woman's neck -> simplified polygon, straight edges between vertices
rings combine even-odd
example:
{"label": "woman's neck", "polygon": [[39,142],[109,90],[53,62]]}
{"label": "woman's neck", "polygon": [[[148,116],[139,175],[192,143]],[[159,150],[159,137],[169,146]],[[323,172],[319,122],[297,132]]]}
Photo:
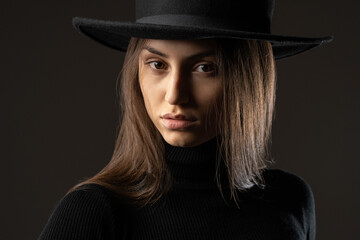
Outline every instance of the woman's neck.
{"label": "woman's neck", "polygon": [[[218,147],[218,141],[221,140],[217,137],[215,137],[197,146],[191,147],[183,147],[173,146],[169,144],[163,139],[165,147],[165,157],[173,177],[176,185],[184,187],[199,188],[217,187],[216,179],[217,157],[219,148]],[[221,169],[221,179],[226,177],[226,173],[222,166]],[[220,161],[220,167],[222,165],[222,161]]]}

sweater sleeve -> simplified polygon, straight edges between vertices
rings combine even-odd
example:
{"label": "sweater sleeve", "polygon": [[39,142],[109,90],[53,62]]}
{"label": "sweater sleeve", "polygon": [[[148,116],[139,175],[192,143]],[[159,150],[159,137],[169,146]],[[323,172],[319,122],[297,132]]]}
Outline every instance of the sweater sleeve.
{"label": "sweater sleeve", "polygon": [[316,238],[316,224],[315,205],[314,196],[310,186],[303,180],[305,188],[304,187],[305,195],[305,199],[306,197],[304,208],[304,213],[306,221],[307,230],[307,240],[315,240]]}
{"label": "sweater sleeve", "polygon": [[[271,186],[270,191],[274,199],[279,199],[280,209],[292,218],[286,220],[293,225],[293,231],[298,231],[299,235],[305,237],[301,239],[312,240],[316,240],[316,226],[315,205],[314,196],[310,186],[304,179],[290,172],[278,169],[272,169],[267,173],[266,177]],[[296,221],[292,222],[294,218]]]}
{"label": "sweater sleeve", "polygon": [[[315,205],[314,196],[311,188],[309,184],[302,178],[292,173],[280,170],[282,177],[280,178],[285,184],[284,193],[289,197],[285,197],[289,203],[293,212],[298,218],[302,226],[305,235],[307,240],[315,240],[316,236],[316,228]],[[293,202],[294,206],[291,206]]]}
{"label": "sweater sleeve", "polygon": [[314,196],[310,186],[304,179],[294,174],[290,173],[285,173],[292,176],[293,180],[288,180],[291,185],[293,189],[293,193],[292,193],[294,201],[299,203],[299,218],[302,223],[304,231],[306,235],[306,240],[315,240],[316,236],[316,228],[315,205]]}
{"label": "sweater sleeve", "polygon": [[48,221],[39,238],[39,240],[58,240],[92,239],[96,240],[105,239],[114,239],[118,237],[116,231],[116,222],[109,198],[101,186],[82,189],[78,189],[68,194],[59,202]]}

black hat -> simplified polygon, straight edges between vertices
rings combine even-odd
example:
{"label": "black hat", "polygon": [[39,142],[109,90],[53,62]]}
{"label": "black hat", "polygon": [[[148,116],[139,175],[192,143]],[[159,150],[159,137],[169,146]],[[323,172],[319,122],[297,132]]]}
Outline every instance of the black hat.
{"label": "black hat", "polygon": [[126,51],[130,38],[133,37],[155,39],[188,39],[221,38],[251,39],[266,40],[272,43],[274,54],[276,59],[288,57],[308,50],[319,45],[332,41],[332,36],[316,38],[310,38],[276,35],[271,34],[270,30],[275,1],[271,0],[155,0],[136,0],[136,22],[129,22],[109,21],[79,17],[73,17],[73,26],[81,33],[109,47],[122,51]]}

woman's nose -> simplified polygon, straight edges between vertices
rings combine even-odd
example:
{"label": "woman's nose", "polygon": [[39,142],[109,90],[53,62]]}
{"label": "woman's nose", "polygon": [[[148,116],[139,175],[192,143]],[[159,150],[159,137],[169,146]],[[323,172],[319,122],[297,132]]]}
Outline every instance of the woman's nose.
{"label": "woman's nose", "polygon": [[168,77],[169,77],[167,85],[165,99],[169,104],[174,105],[178,105],[186,103],[189,101],[189,93],[190,91],[188,78],[191,77],[184,71],[178,70],[174,70],[174,71],[170,73]]}

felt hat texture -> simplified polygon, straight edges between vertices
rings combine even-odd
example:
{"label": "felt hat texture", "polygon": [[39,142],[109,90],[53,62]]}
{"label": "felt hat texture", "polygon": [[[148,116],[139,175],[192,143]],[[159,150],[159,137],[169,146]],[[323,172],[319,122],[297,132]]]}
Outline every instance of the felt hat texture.
{"label": "felt hat texture", "polygon": [[274,10],[275,0],[165,0],[136,0],[135,4],[136,16],[136,22],[124,22],[109,20],[104,20],[81,17],[74,17],[72,20],[73,25],[77,31],[109,47],[122,51],[126,51],[129,41],[131,37],[154,39],[190,39],[223,38],[249,39],[270,41],[272,45],[275,59],[279,59],[292,56],[306,51],[321,44],[330,42],[333,38],[332,36],[320,37],[315,38],[275,35],[271,33],[271,22]]}

